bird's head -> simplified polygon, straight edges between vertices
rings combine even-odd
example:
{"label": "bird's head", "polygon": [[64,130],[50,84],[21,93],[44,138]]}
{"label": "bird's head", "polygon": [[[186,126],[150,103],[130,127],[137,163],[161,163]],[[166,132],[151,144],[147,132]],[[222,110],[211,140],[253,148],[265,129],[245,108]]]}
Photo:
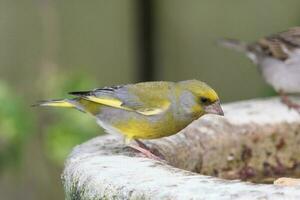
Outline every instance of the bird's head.
{"label": "bird's head", "polygon": [[183,81],[179,82],[180,86],[182,87],[192,95],[193,101],[193,106],[190,108],[194,111],[192,112],[199,114],[199,115],[208,114],[224,115],[224,113],[221,107],[219,98],[216,92],[209,86],[205,83],[197,80],[189,80],[187,81]]}

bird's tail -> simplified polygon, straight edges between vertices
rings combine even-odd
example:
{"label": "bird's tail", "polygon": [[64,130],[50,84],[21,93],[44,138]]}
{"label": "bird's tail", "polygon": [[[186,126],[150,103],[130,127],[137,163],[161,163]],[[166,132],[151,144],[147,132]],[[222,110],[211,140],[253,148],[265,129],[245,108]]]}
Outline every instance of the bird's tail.
{"label": "bird's tail", "polygon": [[76,107],[72,101],[73,100],[67,99],[62,99],[58,100],[49,100],[41,101],[31,106],[42,106],[57,107],[61,107],[72,108]]}
{"label": "bird's tail", "polygon": [[72,99],[67,99],[51,100],[41,101],[31,106],[37,107],[35,106],[57,107],[72,108],[74,108],[85,113],[89,113],[93,115],[94,115],[100,112],[102,105],[83,98],[74,98]]}
{"label": "bird's tail", "polygon": [[234,39],[220,39],[218,42],[219,45],[230,49],[233,49],[239,52],[246,53],[249,51],[248,46],[248,44],[242,41],[241,41]]}

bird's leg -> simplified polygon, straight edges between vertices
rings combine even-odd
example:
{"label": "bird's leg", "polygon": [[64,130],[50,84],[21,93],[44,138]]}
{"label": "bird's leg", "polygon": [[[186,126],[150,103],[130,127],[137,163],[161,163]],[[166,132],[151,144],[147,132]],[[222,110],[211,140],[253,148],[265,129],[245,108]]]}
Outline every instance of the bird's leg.
{"label": "bird's leg", "polygon": [[281,96],[281,101],[285,104],[291,109],[295,109],[296,111],[300,113],[300,105],[294,102],[290,99],[288,95],[281,90],[280,92],[279,90],[280,98]]}
{"label": "bird's leg", "polygon": [[145,156],[148,158],[150,158],[156,160],[161,161],[163,160],[159,157],[153,154],[149,148],[142,142],[139,140],[135,139],[135,140],[137,144],[138,145],[132,144],[128,144],[128,146],[140,152]]}
{"label": "bird's leg", "polygon": [[151,151],[149,147],[148,147],[141,141],[137,139],[135,139],[135,141],[138,145],[144,149]]}

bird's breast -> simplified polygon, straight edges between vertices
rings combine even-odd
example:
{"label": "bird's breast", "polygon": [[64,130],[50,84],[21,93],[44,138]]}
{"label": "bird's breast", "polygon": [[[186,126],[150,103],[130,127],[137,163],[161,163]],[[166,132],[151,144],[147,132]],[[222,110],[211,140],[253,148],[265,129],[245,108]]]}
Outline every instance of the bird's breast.
{"label": "bird's breast", "polygon": [[181,130],[185,127],[191,122],[189,121],[181,121],[175,118],[174,117],[171,113],[166,113],[166,114],[159,116],[146,117],[144,116],[138,116],[130,117],[124,120],[118,120],[115,124],[114,122],[114,127],[115,127],[128,137],[130,138],[151,139],[159,138],[169,136],[175,134]]}
{"label": "bird's breast", "polygon": [[100,121],[99,125],[106,129],[107,132],[112,133],[120,133],[124,135],[128,138],[145,139],[152,139],[164,137],[169,136],[175,134],[184,128],[192,122],[192,119],[180,118],[177,116],[175,116],[173,111],[169,110],[159,115],[147,116],[134,112],[112,108],[107,107],[102,109],[100,113],[96,116],[99,122]]}
{"label": "bird's breast", "polygon": [[261,66],[262,73],[267,83],[268,83],[272,86],[273,86],[276,91],[280,91],[281,90],[287,93],[300,93],[300,59],[299,62],[298,62],[290,60],[284,61],[280,61],[273,59],[265,59],[262,63],[262,68]]}

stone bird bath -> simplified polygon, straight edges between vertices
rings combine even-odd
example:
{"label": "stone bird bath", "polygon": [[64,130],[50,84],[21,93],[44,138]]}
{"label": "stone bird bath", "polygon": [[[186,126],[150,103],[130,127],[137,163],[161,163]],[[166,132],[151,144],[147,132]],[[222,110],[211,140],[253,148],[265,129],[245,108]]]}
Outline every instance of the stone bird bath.
{"label": "stone bird bath", "polygon": [[165,158],[166,163],[156,161],[141,157],[138,153],[122,145],[122,140],[115,135],[100,136],[76,147],[67,159],[62,177],[65,190],[66,198],[70,200],[97,199],[166,199],[170,200],[203,199],[300,199],[300,185],[287,186],[273,185],[272,183],[275,178],[285,176],[299,178],[300,164],[300,116],[295,110],[290,110],[276,98],[252,100],[227,104],[223,106],[225,113],[225,117],[208,115],[194,122],[180,133],[163,139],[147,141],[146,144],[160,153]]}

